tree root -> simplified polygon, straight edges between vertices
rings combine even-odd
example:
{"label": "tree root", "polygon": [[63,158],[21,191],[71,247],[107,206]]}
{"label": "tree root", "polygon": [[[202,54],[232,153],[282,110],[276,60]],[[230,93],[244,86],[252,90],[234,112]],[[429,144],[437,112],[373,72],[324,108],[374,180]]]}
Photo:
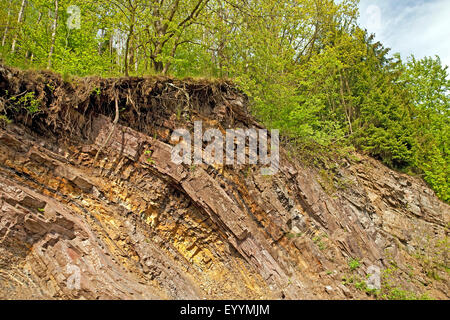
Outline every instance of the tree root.
{"label": "tree root", "polygon": [[113,123],[113,125],[105,141],[98,150],[93,161],[93,165],[95,165],[98,157],[99,155],[108,143],[115,129],[119,119],[119,113],[118,98],[116,95],[115,102],[115,117]]}

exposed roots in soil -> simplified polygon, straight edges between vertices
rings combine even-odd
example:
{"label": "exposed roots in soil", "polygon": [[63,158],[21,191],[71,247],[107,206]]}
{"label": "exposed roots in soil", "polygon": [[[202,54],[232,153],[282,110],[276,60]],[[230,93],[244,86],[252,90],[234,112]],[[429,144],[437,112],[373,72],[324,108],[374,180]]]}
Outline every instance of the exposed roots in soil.
{"label": "exposed roots in soil", "polygon": [[[195,114],[217,119],[222,123],[238,122],[257,125],[244,108],[246,101],[237,104],[230,101],[248,98],[228,81],[195,80],[191,79],[180,80],[164,77],[136,78],[138,77],[104,79],[97,77],[75,78],[69,81],[65,80],[59,75],[49,71],[24,71],[0,65],[0,114],[6,119],[23,124],[37,132],[45,135],[50,133],[62,137],[80,136],[85,139],[90,136],[92,118],[100,113],[113,119],[118,115],[117,122],[149,135],[153,135],[156,127],[168,127],[163,123],[175,115],[178,125],[183,124],[183,118],[187,120]],[[19,100],[21,95],[29,95],[28,103],[35,103],[40,106],[36,112],[30,113],[26,106],[10,103]],[[242,106],[238,111],[236,105]]]}

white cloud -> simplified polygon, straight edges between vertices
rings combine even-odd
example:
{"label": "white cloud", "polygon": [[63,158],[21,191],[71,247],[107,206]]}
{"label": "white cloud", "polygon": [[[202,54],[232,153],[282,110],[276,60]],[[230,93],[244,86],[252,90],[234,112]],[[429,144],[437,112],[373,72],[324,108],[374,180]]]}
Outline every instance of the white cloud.
{"label": "white cloud", "polygon": [[370,32],[376,34],[376,39],[380,41],[387,47],[392,49],[391,53],[400,52],[401,56],[405,58],[413,54],[418,58],[429,56],[440,55],[443,64],[450,66],[450,0],[360,0],[360,24]]}

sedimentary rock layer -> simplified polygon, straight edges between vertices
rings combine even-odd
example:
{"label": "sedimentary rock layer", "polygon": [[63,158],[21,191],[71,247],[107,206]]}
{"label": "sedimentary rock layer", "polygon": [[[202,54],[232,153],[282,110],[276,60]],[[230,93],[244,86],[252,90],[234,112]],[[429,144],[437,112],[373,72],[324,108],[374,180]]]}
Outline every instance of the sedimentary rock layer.
{"label": "sedimentary rock layer", "polygon": [[[365,279],[370,265],[395,274],[394,285],[417,294],[425,293],[434,298],[448,299],[448,272],[438,266],[447,263],[447,237],[450,211],[420,179],[392,171],[374,159],[358,154],[353,155],[354,160],[343,160],[333,168],[321,168],[288,157],[282,147],[279,173],[272,176],[262,176],[258,165],[225,166],[177,165],[170,161],[172,131],[180,127],[192,129],[195,119],[222,131],[228,128],[261,128],[247,113],[247,98],[229,83],[198,80],[175,80],[167,78],[73,79],[70,83],[51,73],[26,72],[0,67],[1,108],[12,122],[0,128],[0,298],[36,299],[220,299],[261,299],[372,298],[367,293],[342,280],[352,275]],[[13,104],[11,97],[31,91],[40,103],[40,111],[32,115]],[[113,124],[116,100],[121,109],[118,125]],[[362,265],[355,270],[349,270],[349,259],[357,259]],[[422,257],[433,257],[437,262],[431,265]]]}

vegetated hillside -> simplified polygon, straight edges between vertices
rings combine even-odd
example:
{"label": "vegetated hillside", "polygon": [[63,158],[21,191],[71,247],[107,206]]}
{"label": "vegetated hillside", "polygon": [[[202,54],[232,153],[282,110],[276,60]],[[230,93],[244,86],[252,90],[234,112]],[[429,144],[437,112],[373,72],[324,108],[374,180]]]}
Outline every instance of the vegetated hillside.
{"label": "vegetated hillside", "polygon": [[[193,121],[202,119],[204,127],[227,128],[261,127],[246,112],[247,98],[230,83],[188,79],[178,80],[167,78],[122,78],[116,79],[78,78],[68,82],[50,72],[20,71],[2,66],[0,70],[1,125],[0,134],[0,298],[62,299],[87,298],[155,299],[205,298],[292,299],[358,299],[449,298],[448,247],[449,206],[439,200],[423,181],[391,170],[372,158],[357,154],[322,168],[301,163],[281,150],[280,170],[275,176],[262,176],[257,165],[227,166],[179,166],[170,161],[170,134],[176,128],[193,128]],[[370,290],[367,286],[368,269],[371,265],[381,268],[381,290]],[[74,270],[80,270],[80,287],[74,286]],[[116,101],[120,116],[114,125]]]}
{"label": "vegetated hillside", "polygon": [[[314,154],[321,146],[325,151],[339,146],[360,150],[381,161],[392,169],[422,177],[441,200],[450,204],[450,144],[450,79],[447,66],[438,56],[417,58],[393,54],[398,48],[388,48],[359,22],[359,0],[272,0],[244,2],[240,0],[169,0],[149,5],[147,0],[69,0],[10,0],[0,3],[0,63],[25,69],[45,69],[59,72],[63,77],[95,75],[106,77],[170,74],[178,78],[189,76],[227,77],[232,79],[249,98],[252,114],[266,127],[279,129],[284,139],[297,148],[313,149]],[[428,47],[432,48],[436,45],[431,38]]]}

